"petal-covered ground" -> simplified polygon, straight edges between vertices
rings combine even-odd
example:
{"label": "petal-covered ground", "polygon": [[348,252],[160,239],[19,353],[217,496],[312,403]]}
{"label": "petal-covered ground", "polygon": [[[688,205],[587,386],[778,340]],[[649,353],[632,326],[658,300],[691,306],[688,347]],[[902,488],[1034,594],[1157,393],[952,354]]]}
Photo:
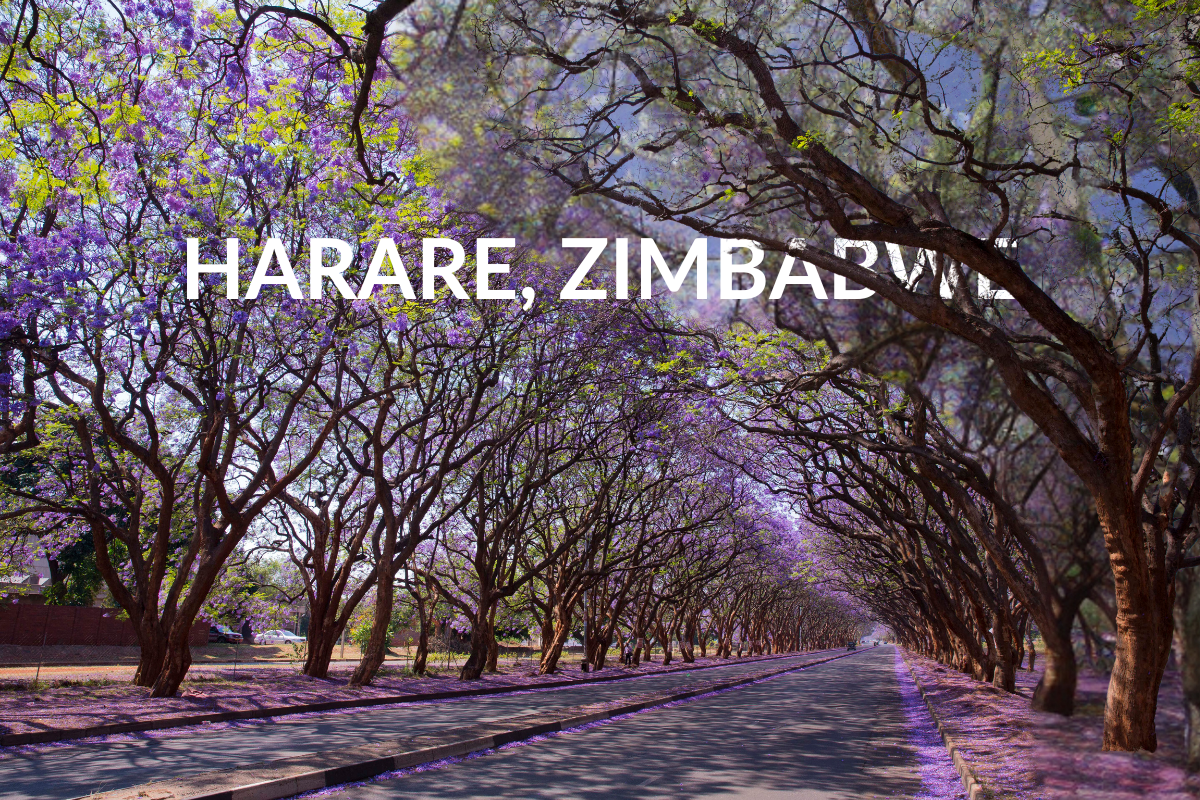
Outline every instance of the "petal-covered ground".
{"label": "petal-covered ground", "polygon": [[1200,776],[1189,776],[1181,767],[1183,734],[1182,691],[1178,673],[1167,673],[1160,696],[1157,720],[1159,745],[1157,753],[1108,753],[1101,750],[1107,676],[1080,674],[1076,714],[1070,718],[1032,711],[1029,704],[1040,673],[1019,672],[1017,694],[1008,694],[931,660],[909,653],[908,658],[933,702],[937,714],[986,788],[998,797],[1046,800],[1193,800],[1200,795]]}
{"label": "petal-covered ground", "polygon": [[[111,680],[64,681],[30,692],[27,681],[0,681],[0,734],[21,733],[46,730],[79,729],[101,725],[225,711],[298,705],[325,701],[386,696],[404,696],[484,687],[509,686],[515,689],[531,688],[550,682],[587,677],[576,666],[553,675],[539,676],[527,660],[518,667],[505,667],[474,682],[459,681],[453,673],[413,679],[397,668],[385,666],[371,686],[353,690],[346,685],[354,664],[332,668],[327,681],[300,675],[294,667],[258,667],[231,675],[228,671],[197,673],[183,683],[179,695],[172,698],[151,698],[147,689]],[[631,669],[609,666],[596,676],[647,674],[688,666],[699,667],[732,662],[726,659],[698,658],[692,666],[675,660],[666,668],[658,661]]]}
{"label": "petal-covered ground", "polygon": [[896,675],[909,731],[909,739],[917,758],[918,771],[925,791],[914,800],[963,800],[966,796],[964,787],[952,760],[908,670],[898,647],[895,659]]}

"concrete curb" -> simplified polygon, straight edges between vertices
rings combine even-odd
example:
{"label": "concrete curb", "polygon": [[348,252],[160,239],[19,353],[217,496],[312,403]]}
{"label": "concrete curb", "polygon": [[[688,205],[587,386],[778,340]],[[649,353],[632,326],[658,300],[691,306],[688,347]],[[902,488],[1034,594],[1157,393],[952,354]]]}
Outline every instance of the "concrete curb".
{"label": "concrete curb", "polygon": [[936,712],[934,706],[908,658],[908,653],[901,648],[901,654],[913,680],[933,720],[964,786],[968,800],[987,800],[993,797],[992,793],[985,789],[973,769],[966,760]]}
{"label": "concrete curb", "polygon": [[0,748],[34,745],[105,736],[196,726],[208,723],[218,723],[358,708],[502,694],[533,689],[553,689],[680,672],[718,668],[737,664],[797,657],[796,654],[780,654],[699,666],[684,666],[640,674],[616,674],[593,678],[553,681],[530,685],[510,685],[403,695],[389,695],[358,699],[336,700],[305,704],[186,715],[121,723],[113,723],[83,728],[0,734]]}
{"label": "concrete curb", "polygon": [[612,702],[565,708],[445,730],[438,733],[399,738],[356,747],[304,755],[203,773],[179,779],[160,781],[86,796],[87,800],[276,800],[453,757],[483,751],[548,733],[560,731],[716,691],[733,688],[842,658],[852,653],[841,654],[781,669],[761,671],[732,680],[709,682],[667,693],[639,695]]}

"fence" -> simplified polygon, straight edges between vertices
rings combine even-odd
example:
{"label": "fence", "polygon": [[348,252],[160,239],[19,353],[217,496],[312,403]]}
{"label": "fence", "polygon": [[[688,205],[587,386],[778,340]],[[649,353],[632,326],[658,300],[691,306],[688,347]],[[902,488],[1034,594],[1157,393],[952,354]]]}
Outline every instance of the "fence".
{"label": "fence", "polygon": [[[129,620],[117,619],[117,609],[90,607],[52,606],[28,603],[0,604],[0,645],[39,646],[132,646],[137,644],[134,626]],[[196,646],[207,644],[209,625],[198,621],[191,630],[189,645]]]}

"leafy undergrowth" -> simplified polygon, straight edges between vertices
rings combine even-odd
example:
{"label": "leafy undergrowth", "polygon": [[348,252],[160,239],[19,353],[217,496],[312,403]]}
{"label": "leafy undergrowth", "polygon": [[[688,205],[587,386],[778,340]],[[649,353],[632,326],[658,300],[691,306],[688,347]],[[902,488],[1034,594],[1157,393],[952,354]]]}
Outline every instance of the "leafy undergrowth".
{"label": "leafy undergrowth", "polygon": [[1183,720],[1179,674],[1168,672],[1160,696],[1157,720],[1159,748],[1156,753],[1111,753],[1102,751],[1103,713],[1107,676],[1080,674],[1076,714],[1070,718],[1032,711],[1029,704],[1039,673],[1019,673],[1017,695],[1007,694],[937,663],[909,653],[909,659],[934,704],[936,712],[986,788],[997,797],[1025,800],[1192,800],[1200,795],[1200,776],[1189,776],[1182,768]]}
{"label": "leafy undergrowth", "polygon": [[[577,667],[540,677],[527,661],[518,667],[504,666],[495,674],[486,673],[478,682],[463,682],[452,673],[416,678],[396,667],[385,666],[371,686],[352,690],[347,684],[354,664],[332,668],[329,679],[315,679],[298,674],[295,668],[258,667],[231,675],[227,671],[200,673],[185,681],[178,696],[171,698],[150,698],[148,689],[122,682],[102,681],[43,683],[32,689],[28,683],[10,682],[0,694],[0,734],[87,728],[94,726],[225,711],[300,705],[316,702],[382,696],[414,695],[487,686],[510,686],[515,689],[534,688],[544,683],[583,677]],[[597,678],[617,674],[646,674],[686,666],[677,659],[665,668],[659,661],[628,670],[623,667],[609,667],[596,674]],[[698,658],[693,667],[737,662],[723,659]]]}

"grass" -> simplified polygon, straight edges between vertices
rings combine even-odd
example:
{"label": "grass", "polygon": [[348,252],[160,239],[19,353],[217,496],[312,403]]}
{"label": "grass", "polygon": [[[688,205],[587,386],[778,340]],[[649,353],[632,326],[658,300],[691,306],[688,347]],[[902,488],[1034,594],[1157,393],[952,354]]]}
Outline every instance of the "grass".
{"label": "grass", "polygon": [[183,683],[198,684],[206,684],[229,683],[233,682],[229,677],[218,673],[199,673],[186,677]]}

